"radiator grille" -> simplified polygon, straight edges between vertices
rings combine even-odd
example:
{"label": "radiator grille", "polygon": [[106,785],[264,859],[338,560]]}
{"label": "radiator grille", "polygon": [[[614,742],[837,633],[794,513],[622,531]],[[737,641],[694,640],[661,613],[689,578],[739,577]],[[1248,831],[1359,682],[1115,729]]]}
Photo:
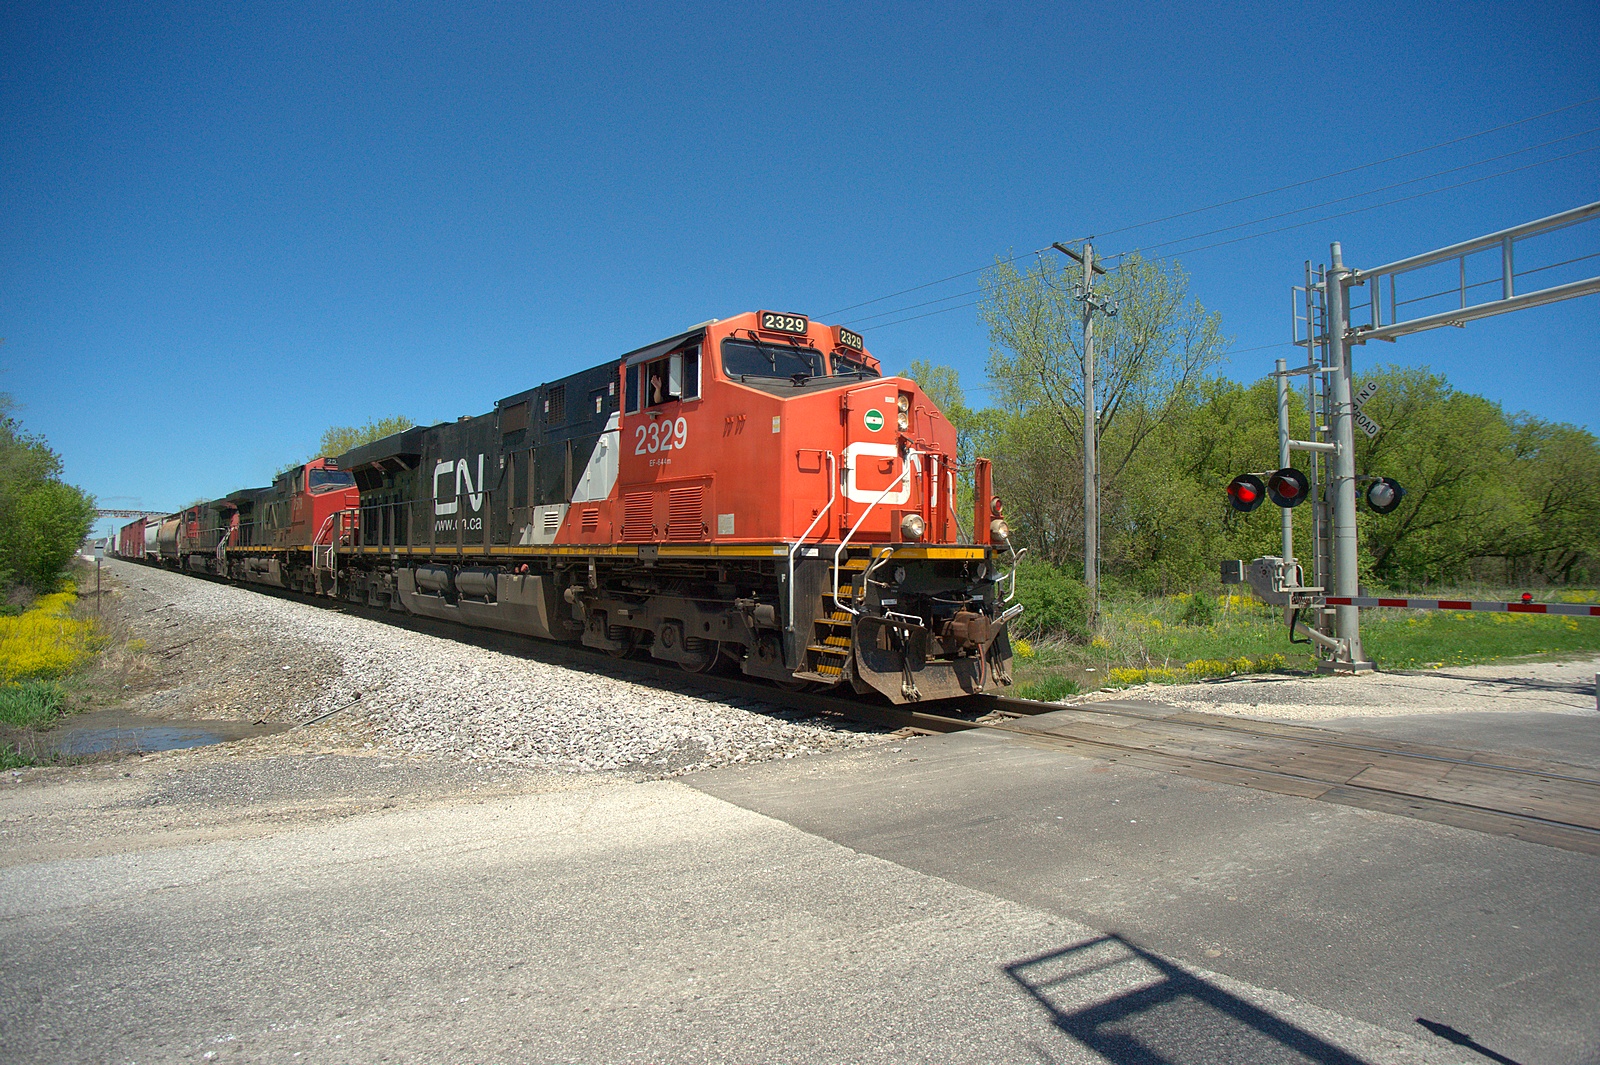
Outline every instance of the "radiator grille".
{"label": "radiator grille", "polygon": [[670,489],[668,504],[668,539],[674,541],[697,541],[704,538],[704,528],[702,512],[704,485]]}
{"label": "radiator grille", "polygon": [[552,508],[543,514],[543,532],[548,535],[553,535],[559,531],[563,513],[558,509]]}
{"label": "radiator grille", "polygon": [[581,532],[585,534],[592,534],[598,531],[600,512],[598,507],[584,508],[581,514]]}
{"label": "radiator grille", "polygon": [[654,531],[652,519],[653,503],[653,494],[648,492],[626,494],[624,498],[624,519],[622,539],[626,541],[642,541],[652,539]]}

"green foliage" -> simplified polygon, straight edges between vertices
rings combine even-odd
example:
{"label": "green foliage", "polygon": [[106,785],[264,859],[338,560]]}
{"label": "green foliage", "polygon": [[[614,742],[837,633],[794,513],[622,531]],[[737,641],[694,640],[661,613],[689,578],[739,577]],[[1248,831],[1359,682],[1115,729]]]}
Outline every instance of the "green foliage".
{"label": "green foliage", "polygon": [[1408,494],[1395,513],[1362,521],[1363,546],[1372,579],[1392,586],[1415,587],[1468,577],[1535,583],[1587,581],[1600,559],[1600,448],[1592,435],[1574,426],[1548,423],[1524,414],[1508,418],[1496,403],[1452,389],[1443,377],[1422,369],[1386,367],[1366,377],[1380,386],[1366,409],[1386,428],[1374,441],[1357,440],[1358,472],[1395,478]]}
{"label": "green foliage", "polygon": [[406,416],[399,415],[391,417],[373,420],[361,426],[332,426],[325,430],[321,437],[316,451],[301,462],[293,462],[278,471],[278,476],[296,469],[305,462],[324,457],[336,457],[356,448],[396,434],[414,426],[414,422]]}
{"label": "green foliage", "polygon": [[[1309,673],[1316,663],[1306,644],[1289,644],[1281,611],[1261,605],[1248,596],[1226,596],[1215,624],[1199,627],[1182,623],[1190,596],[1114,598],[1102,600],[1102,624],[1091,642],[1037,641],[1027,657],[1019,653],[1012,666],[1020,689],[1045,684],[1057,677],[1091,688],[1108,683],[1187,682],[1232,674],[1284,669]],[[1487,662],[1511,657],[1586,654],[1600,651],[1600,626],[1588,619],[1550,615],[1436,611],[1376,610],[1362,613],[1363,648],[1385,669],[1417,669]],[[1444,589],[1447,597],[1499,599],[1513,596],[1509,589]],[[1567,601],[1600,601],[1600,593],[1566,592],[1560,597]]]}
{"label": "green foliage", "polygon": [[333,426],[326,430],[321,437],[316,455],[310,457],[338,456],[353,449],[398,433],[412,427],[416,423],[402,415],[370,421],[362,426]]}
{"label": "green foliage", "polygon": [[1208,593],[1195,592],[1190,595],[1180,617],[1181,624],[1196,626],[1208,626],[1215,623],[1217,616],[1216,598]]}
{"label": "green foliage", "polygon": [[953,368],[918,359],[899,375],[916,382],[950,422],[957,435],[958,488],[957,513],[964,530],[970,522],[973,511],[973,485],[969,467],[977,453],[976,438],[983,425],[980,415],[968,407],[958,371]]}
{"label": "green foliage", "polygon": [[[1060,563],[1080,551],[1083,538],[1083,447],[1084,364],[1080,322],[1081,305],[1071,297],[1075,279],[1049,259],[1022,271],[1002,262],[987,276],[980,314],[990,329],[991,349],[988,370],[1001,408],[989,414],[980,445],[996,463],[996,490],[1008,501],[1008,515],[1021,540],[1041,556]],[[1119,304],[1119,315],[1096,320],[1096,387],[1102,529],[1108,540],[1115,534],[1122,500],[1148,498],[1141,481],[1161,442],[1161,431],[1195,401],[1225,344],[1218,317],[1187,297],[1187,277],[1178,265],[1164,266],[1133,255],[1101,282],[1105,293]]]}
{"label": "green foliage", "polygon": [[0,686],[0,724],[15,727],[36,727],[48,724],[61,714],[65,705],[66,694],[59,684],[49,681],[29,680]]}
{"label": "green foliage", "polygon": [[1057,702],[1080,693],[1080,687],[1077,682],[1057,674],[1048,674],[1038,680],[1016,686],[1005,694],[1018,698],[1046,702]]}
{"label": "green foliage", "polygon": [[1025,607],[1017,628],[1024,632],[1084,639],[1088,633],[1088,592],[1083,583],[1049,562],[1024,559],[1017,573],[1017,598]]}
{"label": "green foliage", "polygon": [[0,584],[23,583],[41,592],[55,588],[75,551],[88,534],[96,515],[93,498],[60,480],[61,466],[59,456],[38,436],[24,432],[10,413],[15,405],[9,396],[0,395]]}

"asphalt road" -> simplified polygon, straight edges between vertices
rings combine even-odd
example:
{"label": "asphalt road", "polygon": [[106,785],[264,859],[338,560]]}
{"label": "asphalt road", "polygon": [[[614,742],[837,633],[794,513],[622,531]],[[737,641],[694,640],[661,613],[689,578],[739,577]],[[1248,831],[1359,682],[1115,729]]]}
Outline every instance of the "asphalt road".
{"label": "asphalt road", "polygon": [[[1380,972],[1370,996],[1352,995],[1359,970],[1286,987],[1248,978],[1280,973],[1285,955],[1321,957],[1310,978],[1381,955],[1393,912],[1357,913],[1355,902],[1403,900],[1402,884],[1375,899],[1339,897],[1361,874],[1353,867],[1333,883],[1271,882],[1307,860],[1300,812],[1226,789],[1182,799],[1169,781],[1136,781],[991,739],[925,740],[695,778],[696,784],[547,776],[361,753],[292,753],[293,733],[220,749],[172,752],[118,765],[8,777],[0,790],[0,1059],[9,1062],[323,1061],[334,1062],[1420,1062],[1477,1060],[1389,1008],[1413,1001]],[[1220,841],[1233,820],[1234,855],[1167,849],[1183,826],[1207,822]],[[1200,901],[1232,907],[1215,957],[1190,939]],[[1577,1046],[1571,1013],[1548,1007],[1535,1018],[1566,1025],[1550,1045]],[[1070,916],[1072,897],[1117,900],[1100,920]],[[1278,907],[1253,913],[1223,892],[1278,899]],[[1361,833],[1345,831],[1313,865],[1334,869],[1333,845],[1358,845]],[[1567,891],[1558,860],[1527,869]],[[1442,1014],[1481,1039],[1483,1014]],[[1338,934],[1368,945],[1345,956],[1321,940]],[[1273,923],[1301,910],[1345,918]],[[747,808],[784,806],[794,825]],[[1462,955],[1445,949],[1429,964],[1454,965]],[[1368,854],[1378,868],[1412,855]],[[1333,814],[1370,827],[1378,815]],[[1172,823],[1146,837],[1145,818]],[[1166,905],[1173,920],[1146,923]]]}
{"label": "asphalt road", "polygon": [[[1418,1017],[1465,1034],[1488,1050],[1524,1064],[1600,1062],[1600,858],[1385,814],[1031,749],[997,735],[968,733],[909,744],[902,750],[814,760],[801,767],[757,766],[696,776],[694,786],[864,854],[1125,938],[1161,956],[1206,967],[1392,1031],[1422,1033]],[[1485,721],[1479,714],[1459,722],[1430,718],[1425,734],[1431,742],[1498,739],[1520,750],[1557,746],[1559,720]],[[1408,735],[1404,722],[1372,730]],[[1467,1047],[1464,1060],[1495,1060]],[[1597,720],[1572,718],[1592,730]]]}

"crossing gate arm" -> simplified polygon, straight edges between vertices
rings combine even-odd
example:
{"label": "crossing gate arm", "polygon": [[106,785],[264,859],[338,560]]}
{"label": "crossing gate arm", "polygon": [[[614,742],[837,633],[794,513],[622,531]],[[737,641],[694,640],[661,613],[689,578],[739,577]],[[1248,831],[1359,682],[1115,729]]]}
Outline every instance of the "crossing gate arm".
{"label": "crossing gate arm", "polygon": [[1600,605],[1559,603],[1503,602],[1373,597],[1352,597],[1326,596],[1324,600],[1328,606],[1348,606],[1362,608],[1391,608],[1497,612],[1558,615],[1600,618]]}

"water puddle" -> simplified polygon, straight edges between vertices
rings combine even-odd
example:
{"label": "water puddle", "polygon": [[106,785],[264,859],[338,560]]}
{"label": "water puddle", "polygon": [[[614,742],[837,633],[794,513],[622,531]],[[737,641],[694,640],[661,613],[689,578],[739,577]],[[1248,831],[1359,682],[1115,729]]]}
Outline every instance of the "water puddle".
{"label": "water puddle", "polygon": [[39,745],[46,751],[65,757],[80,757],[113,754],[131,754],[190,748],[277,733],[289,728],[287,724],[262,724],[225,720],[205,720],[153,719],[119,711],[99,711],[74,715],[38,737]]}

